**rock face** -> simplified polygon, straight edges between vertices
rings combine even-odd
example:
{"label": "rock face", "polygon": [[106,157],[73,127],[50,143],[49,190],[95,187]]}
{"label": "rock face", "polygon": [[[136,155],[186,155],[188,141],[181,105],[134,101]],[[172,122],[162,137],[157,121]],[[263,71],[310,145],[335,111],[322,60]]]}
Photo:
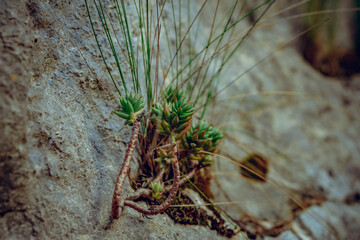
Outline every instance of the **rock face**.
{"label": "rock face", "polygon": [[[0,115],[0,223],[1,239],[200,239],[223,239],[216,232],[200,226],[186,226],[175,224],[165,213],[148,219],[127,208],[122,218],[109,225],[110,210],[115,179],[121,166],[131,131],[111,112],[118,107],[115,91],[101,60],[89,25],[84,1],[5,1],[0,2]],[[252,93],[240,100],[220,101],[210,117],[219,124],[230,138],[223,143],[221,154],[240,160],[253,151],[269,158],[269,171],[266,184],[253,183],[239,177],[240,171],[238,166],[219,159],[215,164],[212,188],[216,202],[229,201],[242,201],[237,204],[221,206],[224,210],[250,237],[272,239],[359,239],[360,188],[359,177],[359,162],[360,148],[357,140],[360,129],[359,113],[360,101],[360,77],[356,76],[346,82],[324,77],[305,62],[295,47],[290,46],[278,50],[265,61],[260,60],[295,35],[288,22],[280,22],[257,28],[233,58],[222,78],[222,87],[258,62],[256,67],[220,95],[218,99]],[[208,32],[210,27],[208,19],[202,18],[202,32]],[[207,8],[209,16],[216,3]],[[135,10],[128,15],[136,18]],[[110,53],[105,51],[105,57],[110,59]],[[128,64],[122,59],[122,65]],[[131,167],[136,170],[136,163]]]}

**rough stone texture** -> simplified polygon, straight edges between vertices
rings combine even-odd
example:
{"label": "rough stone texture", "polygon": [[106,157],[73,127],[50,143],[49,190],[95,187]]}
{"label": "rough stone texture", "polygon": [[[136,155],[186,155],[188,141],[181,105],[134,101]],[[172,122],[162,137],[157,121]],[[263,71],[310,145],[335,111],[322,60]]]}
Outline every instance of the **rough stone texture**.
{"label": "rough stone texture", "polygon": [[[220,110],[215,111],[215,115],[226,116],[227,122],[223,127],[228,129],[227,133],[238,142],[228,141],[222,145],[222,154],[230,155],[237,160],[241,160],[248,153],[256,152],[268,158],[270,167],[267,184],[249,182],[240,177],[239,168],[227,161],[219,160],[215,174],[220,183],[220,187],[213,180],[213,188],[216,201],[241,201],[240,205],[225,205],[224,210],[234,219],[243,224],[248,231],[257,235],[275,234],[281,228],[279,239],[358,239],[360,231],[354,227],[360,223],[354,216],[359,213],[358,194],[360,190],[359,177],[359,145],[356,140],[360,129],[358,110],[360,103],[359,93],[360,79],[358,75],[346,81],[322,76],[304,61],[294,47],[281,49],[242,78],[228,92],[228,96],[237,96],[240,100],[229,105],[227,101]],[[241,62],[241,65],[230,65],[228,72],[230,79],[249,68],[264,56],[291,39],[302,30],[290,29],[288,23],[278,22],[255,32],[250,41],[246,41],[243,47],[247,52],[239,55],[232,62]],[[305,207],[305,211],[297,211],[294,207],[294,202],[288,198],[292,198]],[[231,116],[227,112],[234,112]]]}
{"label": "rough stone texture", "polygon": [[[176,224],[166,215],[159,215],[150,220],[127,208],[121,218],[109,226],[110,209],[114,183],[122,162],[130,130],[111,113],[117,106],[114,90],[101,60],[88,23],[84,1],[0,1],[0,112],[1,116],[0,127],[0,225],[1,239],[199,239],[222,239],[215,232],[201,226],[184,226]],[[219,101],[219,108],[214,110],[213,121],[218,124],[223,123],[224,130],[239,142],[239,146],[227,140],[222,145],[221,152],[230,154],[238,160],[246,156],[246,152],[257,152],[266,156],[271,164],[267,184],[255,184],[238,177],[239,169],[226,161],[217,160],[214,175],[219,185],[214,180],[212,186],[216,201],[243,201],[235,205],[222,205],[223,210],[250,233],[259,228],[258,239],[336,239],[335,235],[342,239],[360,239],[359,224],[359,160],[360,148],[356,137],[360,131],[359,113],[360,101],[360,77],[356,76],[346,82],[324,77],[307,64],[294,47],[285,47],[252,70],[218,98],[238,97],[242,94],[257,94],[263,91],[289,91],[299,93],[295,96],[276,94],[266,96],[256,95],[245,97],[238,101]],[[293,37],[295,32],[287,22],[278,22],[255,30],[229,65],[222,77],[224,85],[257,62],[284,42]],[[273,226],[285,222],[285,227],[275,236],[266,236],[264,228],[274,235]],[[294,212],[294,206],[288,196],[306,206],[306,210]],[[206,37],[210,28],[208,19],[203,18],[201,31]],[[257,139],[245,134],[237,129],[250,131]],[[225,115],[227,119],[219,118],[219,114]],[[206,10],[211,14],[212,5]],[[135,17],[135,12],[129,12],[130,16]]]}

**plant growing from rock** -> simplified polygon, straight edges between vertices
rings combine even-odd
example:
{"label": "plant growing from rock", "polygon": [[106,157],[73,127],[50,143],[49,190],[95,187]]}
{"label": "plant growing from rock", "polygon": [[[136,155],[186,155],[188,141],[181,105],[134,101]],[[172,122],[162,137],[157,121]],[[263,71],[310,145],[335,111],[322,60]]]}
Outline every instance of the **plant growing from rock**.
{"label": "plant growing from rock", "polygon": [[121,196],[123,185],[128,174],[130,167],[131,160],[133,156],[134,151],[138,137],[140,126],[140,121],[144,113],[144,103],[141,97],[131,93],[125,97],[120,97],[120,110],[113,112],[118,116],[126,120],[125,124],[133,127],[130,140],[128,144],[122,167],[116,181],[115,188],[113,196],[112,205],[112,216],[118,219],[121,202]]}
{"label": "plant growing from rock", "polygon": [[186,164],[191,166],[196,165],[202,166],[206,167],[211,165],[213,161],[213,157],[207,153],[213,153],[216,151],[216,147],[219,143],[222,138],[224,137],[220,130],[212,126],[208,122],[201,120],[195,125],[193,125],[191,129],[183,136],[182,143],[182,155]]}
{"label": "plant growing from rock", "polygon": [[[131,136],[127,148],[122,167],[116,181],[112,204],[112,218],[120,217],[123,207],[127,206],[149,215],[160,213],[167,209],[171,204],[180,188],[202,168],[210,166],[212,162],[212,158],[209,153],[215,152],[217,144],[223,136],[220,131],[204,120],[200,120],[196,123],[192,124],[194,112],[194,104],[190,103],[192,91],[186,93],[174,82],[178,76],[172,80],[168,87],[162,91],[160,100],[156,98],[157,89],[153,89],[151,69],[151,43],[149,35],[149,21],[145,19],[144,9],[141,3],[134,2],[139,14],[139,20],[142,52],[145,75],[146,98],[141,98],[141,86],[139,82],[138,67],[133,48],[126,12],[126,8],[123,1],[114,0],[114,4],[121,31],[125,44],[125,48],[120,47],[130,66],[130,73],[135,94],[129,93],[124,74],[116,48],[112,38],[113,25],[109,23],[109,16],[100,1],[94,1],[95,8],[112,54],[119,72],[125,96],[121,92],[110,69],[102,49],[101,42],[95,28],[90,12],[87,0],[85,2],[91,26],[102,58],[115,87],[120,96],[120,109],[113,113],[125,120],[125,124],[132,127]],[[126,178],[129,174],[130,165],[138,138],[140,142],[141,159],[139,169],[139,177],[135,180],[130,180],[135,192],[126,196],[122,196],[122,189]],[[148,208],[139,204],[138,200],[156,200],[159,204]],[[211,96],[210,91],[215,91],[216,88],[211,87],[208,92],[204,91],[196,97],[196,101],[200,103],[203,95]],[[143,118],[146,108],[150,115]],[[180,178],[180,172],[184,173],[184,177]],[[143,126],[141,130],[140,128],[142,120]],[[222,34],[216,38],[222,38]],[[142,129],[142,135],[138,135]],[[174,63],[174,58],[170,65]],[[213,77],[209,84],[213,82]],[[164,76],[168,74],[168,70]]]}
{"label": "plant growing from rock", "polygon": [[[125,1],[107,1],[109,11],[116,10],[115,14],[104,9],[100,1],[95,0],[94,4],[99,17],[101,26],[109,45],[110,56],[114,58],[119,71],[125,96],[121,103],[121,109],[116,114],[125,119],[127,125],[132,126],[132,132],[121,173],[116,185],[113,204],[113,217],[119,217],[123,206],[132,207],[145,214],[155,214],[165,210],[177,195],[176,204],[184,204],[182,197],[186,195],[186,191],[181,191],[192,183],[184,184],[187,180],[193,178],[194,182],[204,171],[199,170],[211,165],[214,156],[210,154],[215,152],[223,134],[204,120],[206,108],[216,101],[216,95],[273,54],[296,39],[307,31],[302,32],[286,43],[280,45],[263,58],[257,60],[257,62],[232,80],[218,84],[223,79],[224,67],[256,26],[276,0],[263,1],[257,6],[253,5],[248,8],[252,10],[244,14],[236,10],[247,9],[246,3],[239,7],[237,0],[231,3],[226,2],[230,7],[223,25],[215,20],[220,1],[217,1],[216,9],[208,38],[201,42],[205,43],[202,49],[196,47],[200,41],[193,44],[193,36],[199,32],[191,29],[206,2],[211,2],[204,0],[198,11],[188,8],[187,29],[183,29],[183,11],[186,1],[179,1],[179,5],[174,7],[177,1],[133,1],[130,5]],[[145,108],[149,115],[145,116],[140,127],[141,112],[137,110],[132,111],[133,104],[122,104],[128,101],[128,90],[122,69],[120,59],[128,62],[128,76],[133,82],[133,90],[136,94],[144,96]],[[266,161],[260,162],[252,155],[241,163],[241,175],[269,183],[266,174],[268,167]],[[135,146],[138,137],[140,144],[140,153],[138,177],[129,181],[135,192],[126,196],[121,196],[121,190]],[[250,16],[250,27],[239,35],[234,29],[237,24],[248,16]],[[180,112],[186,113],[182,107],[188,104],[190,98],[198,110],[203,110],[202,115],[195,111],[186,116]],[[101,45],[105,42],[96,40],[103,60],[119,94],[121,95],[112,75],[112,71],[108,66],[106,56],[102,54]],[[136,7],[137,19],[127,20],[126,7]],[[164,45],[159,34],[165,31],[169,49],[161,49]],[[112,18],[119,21],[119,27],[114,27],[106,21]],[[133,51],[132,43],[137,40],[139,51]],[[254,165],[264,165],[260,172],[253,168]],[[238,142],[232,138],[232,133],[225,136],[233,143]],[[305,2],[294,4],[283,9],[291,9]],[[116,50],[121,50],[124,58],[119,59]],[[167,3],[171,4],[172,12],[163,7]],[[138,202],[143,201],[154,206],[146,207]],[[96,38],[97,36],[88,10],[91,25]],[[311,23],[309,29],[315,28],[318,23]],[[256,138],[252,131],[244,134]],[[143,84],[139,84],[139,78],[144,79]],[[123,35],[119,42],[116,35]],[[171,23],[174,31],[168,31]],[[175,207],[168,210],[179,212]],[[117,40],[119,44],[115,46],[113,39]],[[222,213],[217,208],[213,213]],[[170,64],[162,62],[168,58]],[[223,89],[218,89],[219,85],[225,85]],[[255,12],[264,6],[261,12]],[[163,86],[171,86],[164,90]],[[231,112],[227,107],[224,111]],[[130,35],[135,33],[135,39]],[[179,172],[183,174],[180,179]],[[304,209],[301,205],[294,201],[299,206]],[[169,50],[169,54],[163,53]],[[140,56],[137,60],[134,56]],[[242,144],[238,144],[240,149]]]}
{"label": "plant growing from rock", "polygon": [[[184,64],[181,64],[181,46],[184,46],[187,35],[191,30],[192,22],[183,36],[181,31],[175,33],[175,52],[172,56],[170,49],[170,65],[162,71],[162,80],[159,68],[158,60],[162,57],[160,51],[160,29],[166,29],[166,21],[161,25],[162,11],[166,1],[156,2],[156,26],[151,26],[150,15],[155,13],[150,11],[148,0],[144,3],[133,1],[138,15],[138,36],[140,53],[140,60],[134,58],[135,52],[132,46],[132,39],[129,28],[124,1],[115,1],[110,9],[116,9],[116,16],[118,20],[122,37],[117,48],[113,42],[112,31],[116,35],[114,27],[106,21],[115,15],[107,14],[100,1],[93,1],[101,21],[102,27],[119,71],[125,93],[125,97],[120,100],[120,110],[114,113],[124,119],[126,124],[132,127],[132,132],[122,169],[119,175],[114,193],[112,214],[114,218],[119,218],[124,207],[131,207],[145,214],[156,214],[166,210],[187,181],[196,175],[200,169],[210,166],[213,161],[212,153],[216,152],[219,142],[223,137],[222,132],[203,119],[206,108],[224,88],[219,91],[218,87],[219,77],[224,66],[275,1],[265,1],[243,16],[238,17],[232,16],[238,1],[231,7],[228,22],[216,37],[211,34],[204,48],[194,54],[185,57]],[[231,32],[237,24],[263,6],[266,7],[242,38],[234,38],[236,44],[221,44],[224,36]],[[137,139],[140,144],[140,161],[137,179],[130,179],[131,186],[136,191],[124,197],[121,193]],[[128,90],[116,49],[121,50],[130,67],[129,74],[133,82],[133,90],[137,95],[128,95]],[[217,70],[208,74],[210,60],[225,52]],[[146,106],[142,103],[149,115],[144,117],[141,126],[140,121],[145,111],[136,107],[142,92]],[[144,84],[139,84],[138,62],[142,63]],[[121,95],[102,53],[100,43],[97,38],[97,43],[103,59],[116,88]],[[195,103],[198,109],[203,109],[203,113],[196,115],[194,108]],[[96,38],[97,36],[88,10],[91,25]],[[151,203],[150,207],[142,205],[140,201]],[[225,88],[242,76],[228,83]],[[171,68],[176,61],[176,70]],[[194,68],[196,61],[201,64]],[[168,86],[164,91],[163,84]],[[173,74],[169,74],[170,70],[174,70]],[[152,70],[156,64],[155,72]],[[194,100],[194,105],[189,101]],[[230,40],[225,38],[224,42]],[[199,61],[202,55],[203,59]]]}
{"label": "plant growing from rock", "polygon": [[[143,138],[143,143],[150,142],[150,144],[142,144],[142,149],[146,149],[152,153],[147,160],[143,159],[141,168],[143,181],[134,194],[129,195],[124,201],[124,205],[133,208],[142,213],[148,215],[152,215],[160,213],[166,210],[173,201],[180,186],[187,182],[187,180],[193,177],[199,169],[212,165],[211,157],[202,151],[214,152],[219,141],[223,137],[220,131],[203,120],[199,121],[197,125],[191,126],[194,107],[185,96],[184,92],[176,88],[170,87],[165,90],[162,103],[156,103],[152,110],[147,131],[147,133],[156,131],[154,135],[148,135],[147,139]],[[147,208],[135,202],[139,199],[153,199],[163,201],[160,205]],[[180,169],[188,175],[180,179]],[[172,168],[172,174],[170,171],[170,165]]]}
{"label": "plant growing from rock", "polygon": [[[191,126],[194,111],[194,107],[185,96],[184,92],[178,89],[170,86],[165,91],[163,95],[162,103],[155,103],[149,121],[149,132],[153,127],[156,132],[156,139],[151,139],[156,141],[156,151],[152,151],[151,158],[153,180],[148,184],[143,187],[137,189],[135,193],[125,198],[121,195],[124,182],[129,171],[130,165],[140,128],[140,121],[144,113],[144,104],[141,97],[131,93],[125,97],[120,97],[120,110],[113,112],[118,116],[126,120],[125,124],[132,126],[132,131],[121,170],[117,179],[113,196],[112,209],[112,214],[113,218],[118,218],[121,214],[123,206],[131,207],[144,214],[151,215],[157,214],[163,212],[170,206],[176,195],[180,185],[184,184],[188,178],[192,178],[198,170],[203,167],[210,166],[212,162],[211,156],[204,152],[214,152],[219,141],[223,136],[219,130],[202,120],[196,125]],[[168,192],[168,195],[162,203],[155,207],[146,208],[135,202],[140,198],[151,198],[159,200],[163,198]],[[180,165],[183,172],[189,174],[184,178],[180,179]],[[166,184],[164,183],[172,180],[172,184]],[[168,174],[172,166],[172,174]],[[180,145],[181,152],[178,150]]]}
{"label": "plant growing from rock", "polygon": [[[164,164],[161,164],[161,171],[157,174],[159,174],[155,179],[159,180],[151,184],[151,189],[153,196],[160,199],[160,190],[162,190],[162,181],[161,176],[165,171],[162,169],[168,169],[168,165],[172,166],[173,177],[172,184],[169,190],[169,195],[161,205],[147,209],[147,208],[142,207],[133,200],[135,200],[134,196],[130,197],[125,200],[124,205],[131,207],[145,214],[152,215],[162,212],[167,208],[168,208],[175,197],[179,186],[180,176],[178,157],[178,151],[177,140],[180,136],[184,135],[191,124],[194,107],[182,96],[178,99],[171,101],[164,100],[162,104],[156,103],[152,109],[153,115],[150,119],[150,121],[154,122],[159,135],[158,136],[163,138],[165,143],[169,143],[170,147],[167,151],[160,148],[161,156],[157,159],[160,165],[161,158]],[[139,192],[143,192],[145,189],[139,189]],[[140,193],[139,197],[143,195]]]}

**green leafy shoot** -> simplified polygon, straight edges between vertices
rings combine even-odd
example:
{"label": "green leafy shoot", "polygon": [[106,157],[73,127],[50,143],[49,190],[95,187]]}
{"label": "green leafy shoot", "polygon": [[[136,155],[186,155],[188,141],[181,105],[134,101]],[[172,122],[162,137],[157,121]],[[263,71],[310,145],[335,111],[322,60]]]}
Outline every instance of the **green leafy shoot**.
{"label": "green leafy shoot", "polygon": [[116,111],[114,111],[114,114],[126,120],[125,124],[128,125],[132,125],[139,116],[144,112],[144,108],[145,104],[140,96],[132,93],[131,93],[126,97],[120,97],[120,110]]}
{"label": "green leafy shoot", "polygon": [[182,140],[182,147],[185,152],[184,156],[184,160],[188,159],[193,161],[197,161],[203,166],[207,166],[211,165],[213,161],[212,157],[208,154],[204,153],[204,151],[213,153],[216,151],[216,147],[224,136],[221,131],[217,128],[210,125],[207,121],[201,120],[196,124],[192,126]]}
{"label": "green leafy shoot", "polygon": [[194,106],[185,98],[184,93],[176,88],[168,87],[170,88],[166,89],[163,96],[164,100],[162,104],[158,103],[152,108],[152,112],[155,116],[150,119],[158,124],[158,131],[161,135],[170,136],[175,136],[178,138],[186,133],[188,129],[191,125],[193,112],[194,112]]}

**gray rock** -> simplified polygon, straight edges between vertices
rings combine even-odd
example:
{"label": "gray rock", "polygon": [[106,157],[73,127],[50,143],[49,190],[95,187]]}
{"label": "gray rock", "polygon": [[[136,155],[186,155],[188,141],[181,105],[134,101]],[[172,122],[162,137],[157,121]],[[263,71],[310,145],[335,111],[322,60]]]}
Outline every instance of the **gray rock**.
{"label": "gray rock", "polygon": [[[149,219],[130,209],[125,209],[123,216],[110,224],[109,220],[114,183],[123,159],[131,131],[111,112],[118,108],[116,93],[101,59],[88,22],[84,1],[0,1],[0,115],[0,223],[1,239],[223,239],[216,232],[201,226],[187,226],[176,224],[164,213]],[[219,95],[217,105],[208,116],[216,125],[222,125],[224,131],[240,143],[225,139],[220,150],[221,155],[229,154],[239,161],[250,152],[257,152],[269,158],[268,182],[262,184],[249,182],[240,176],[239,167],[218,158],[215,163],[212,187],[216,202],[240,201],[238,204],[221,205],[222,209],[249,234],[258,233],[257,239],[358,239],[360,235],[358,227],[359,200],[356,196],[360,191],[358,134],[360,130],[359,112],[360,100],[360,76],[354,76],[347,82],[323,76],[305,62],[296,48],[292,45],[277,51],[265,61],[260,60],[296,34],[289,22],[279,22],[255,30],[233,58],[221,76],[220,88],[257,63],[259,64]],[[199,38],[193,46],[199,51],[209,33],[209,18],[202,16]],[[235,100],[219,101],[223,98],[234,97],[249,93],[254,95]],[[294,211],[294,200],[306,207],[303,211]],[[290,94],[260,95],[269,91],[285,91]],[[204,11],[212,17],[215,1]],[[110,51],[105,51],[105,56],[115,70]],[[129,18],[136,19],[135,9],[130,5]],[[136,174],[137,162],[132,164],[132,175]],[[126,67],[125,75],[130,80],[130,69]],[[242,22],[242,27],[250,26],[248,22]],[[126,60],[121,58],[121,64],[127,66]],[[131,191],[126,182],[125,191]],[[234,239],[243,239],[239,233]],[[220,17],[227,13],[220,11]],[[282,222],[285,227],[278,227]]]}

